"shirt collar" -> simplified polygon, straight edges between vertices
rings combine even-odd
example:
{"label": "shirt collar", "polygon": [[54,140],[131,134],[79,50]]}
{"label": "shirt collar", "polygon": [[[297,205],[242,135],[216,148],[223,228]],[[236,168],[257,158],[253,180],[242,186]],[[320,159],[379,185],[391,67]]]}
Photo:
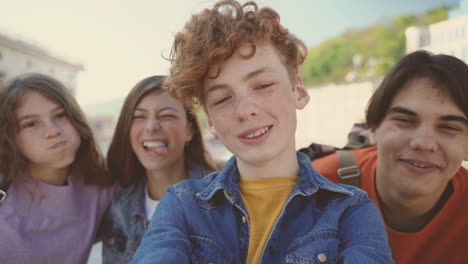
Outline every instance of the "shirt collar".
{"label": "shirt collar", "polygon": [[[297,152],[297,157],[299,164],[300,170],[298,183],[294,189],[292,195],[300,194],[304,196],[309,196],[314,194],[320,189],[328,190],[332,192],[344,194],[352,196],[353,193],[339,185],[333,183],[319,174],[312,166],[310,160],[307,155]],[[237,181],[238,183],[239,174],[237,168],[235,156],[232,156],[221,171],[217,172],[210,177],[215,177],[208,186],[201,192],[197,194],[197,197],[202,200],[209,200],[219,191],[223,191],[225,197],[233,203],[240,197]]]}

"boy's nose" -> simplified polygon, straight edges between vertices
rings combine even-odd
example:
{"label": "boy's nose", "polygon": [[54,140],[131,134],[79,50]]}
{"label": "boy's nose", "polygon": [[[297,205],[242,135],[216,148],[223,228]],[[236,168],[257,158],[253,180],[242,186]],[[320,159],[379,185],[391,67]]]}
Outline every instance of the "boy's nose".
{"label": "boy's nose", "polygon": [[258,105],[256,101],[252,98],[244,98],[246,97],[240,99],[237,105],[237,113],[240,121],[246,120],[250,118],[254,117],[258,115]]}
{"label": "boy's nose", "polygon": [[434,135],[432,135],[426,131],[425,133],[420,133],[415,135],[411,138],[410,145],[411,148],[417,150],[429,151],[433,152],[437,150],[437,142],[433,136]]}

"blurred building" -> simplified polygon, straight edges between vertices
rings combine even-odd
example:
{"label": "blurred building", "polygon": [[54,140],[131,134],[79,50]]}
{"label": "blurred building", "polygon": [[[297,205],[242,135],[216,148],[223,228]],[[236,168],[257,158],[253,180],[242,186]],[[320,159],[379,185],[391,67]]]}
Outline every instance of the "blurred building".
{"label": "blurred building", "polygon": [[[85,68],[80,63],[73,63],[54,55],[42,48],[22,40],[17,39],[0,32],[0,83],[8,81],[20,75],[28,73],[41,73],[53,77],[61,82],[75,95],[77,90],[77,74]],[[94,132],[96,138],[103,152],[106,152],[112,136],[115,123],[113,115],[94,114],[86,113],[89,122]]]}
{"label": "blurred building", "polygon": [[84,69],[81,64],[68,62],[65,59],[54,56],[45,50],[32,44],[6,35],[7,34],[0,33],[0,82],[4,82],[26,73],[40,73],[51,76],[62,82],[65,86],[71,90],[72,94],[76,95],[77,81],[77,73]]}
{"label": "blurred building", "polygon": [[113,135],[115,124],[114,117],[110,115],[95,115],[87,114],[87,118],[89,123],[93,130],[93,132],[101,150],[105,155],[109,147]]}
{"label": "blurred building", "polygon": [[409,53],[418,50],[427,50],[437,54],[445,54],[454,56],[468,63],[468,1],[462,0],[458,9],[449,12],[449,17],[447,20],[432,24],[427,27],[418,27],[412,26],[406,29],[405,33],[406,37],[406,52]]}

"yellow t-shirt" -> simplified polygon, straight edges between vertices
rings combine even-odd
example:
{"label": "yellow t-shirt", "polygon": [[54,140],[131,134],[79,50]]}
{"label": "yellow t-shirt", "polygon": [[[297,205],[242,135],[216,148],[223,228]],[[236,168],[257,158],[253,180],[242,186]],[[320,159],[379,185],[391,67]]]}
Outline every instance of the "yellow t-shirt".
{"label": "yellow t-shirt", "polygon": [[260,259],[267,240],[277,219],[283,210],[284,205],[298,180],[298,177],[276,177],[278,178],[258,179],[248,179],[240,178],[239,183],[239,188],[243,203],[244,203],[249,216],[250,228],[250,232],[249,245],[247,257],[247,263],[258,263]]}

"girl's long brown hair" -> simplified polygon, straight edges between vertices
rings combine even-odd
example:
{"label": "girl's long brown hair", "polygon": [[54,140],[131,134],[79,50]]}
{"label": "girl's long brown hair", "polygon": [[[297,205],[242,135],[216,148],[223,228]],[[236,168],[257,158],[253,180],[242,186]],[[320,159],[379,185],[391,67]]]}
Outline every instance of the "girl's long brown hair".
{"label": "girl's long brown hair", "polygon": [[84,114],[76,101],[69,91],[58,81],[48,76],[40,74],[27,74],[14,79],[11,83],[0,89],[0,171],[4,176],[0,189],[6,189],[22,171],[28,161],[20,152],[16,144],[15,138],[18,131],[18,127],[15,113],[19,102],[23,95],[31,91],[35,91],[64,108],[66,114],[68,118],[81,137],[81,143],[77,151],[75,160],[72,164],[72,172],[83,177],[86,184],[105,186],[112,184],[112,180],[105,171],[105,166],[104,159],[97,145],[91,129],[86,119]]}
{"label": "girl's long brown hair", "polygon": [[[139,161],[131,146],[130,139],[130,129],[132,122],[134,112],[139,102],[147,95],[153,92],[164,91],[162,86],[165,76],[151,76],[141,81],[135,85],[126,98],[122,107],[112,140],[107,155],[107,164],[109,172],[118,182],[123,187],[129,186],[136,183],[141,177],[145,177],[145,171],[142,165]],[[196,116],[185,106],[185,111],[188,122],[192,125],[193,133],[192,139],[184,149],[185,164],[186,168],[190,164],[197,164],[208,170],[214,170],[213,162],[204,145],[199,123]]]}

